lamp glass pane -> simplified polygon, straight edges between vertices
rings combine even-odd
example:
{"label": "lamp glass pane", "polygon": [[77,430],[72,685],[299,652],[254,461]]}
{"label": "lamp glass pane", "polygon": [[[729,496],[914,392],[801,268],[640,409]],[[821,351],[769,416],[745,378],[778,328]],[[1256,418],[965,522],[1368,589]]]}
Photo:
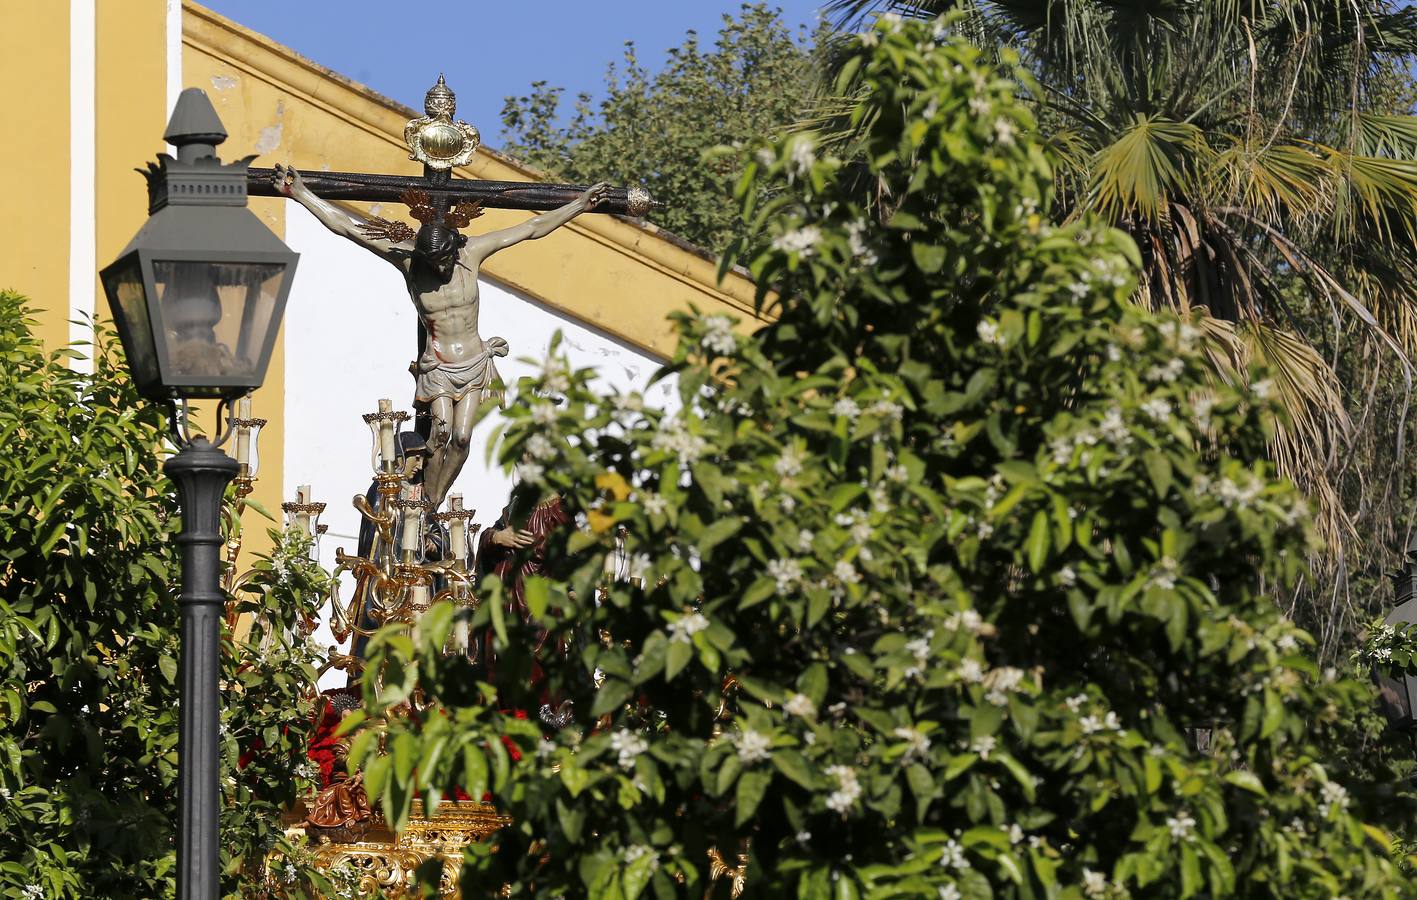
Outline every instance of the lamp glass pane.
{"label": "lamp glass pane", "polygon": [[104,286],[114,316],[120,325],[120,334],[124,339],[124,348],[134,380],[140,384],[156,382],[160,376],[139,258],[134,254],[127,263],[109,268],[104,273]]}
{"label": "lamp glass pane", "polygon": [[285,265],[278,263],[248,263],[154,260],[153,272],[168,352],[168,378],[200,382],[206,378],[239,378],[258,384],[264,373],[259,370],[261,356],[271,327]]}

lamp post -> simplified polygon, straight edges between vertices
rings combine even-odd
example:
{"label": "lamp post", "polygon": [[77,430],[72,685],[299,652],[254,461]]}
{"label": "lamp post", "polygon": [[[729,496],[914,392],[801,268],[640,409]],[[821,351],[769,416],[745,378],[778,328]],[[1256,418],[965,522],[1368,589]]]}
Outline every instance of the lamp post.
{"label": "lamp post", "polygon": [[241,467],[232,459],[205,437],[190,437],[176,405],[194,398],[218,399],[229,417],[231,403],[262,384],[298,258],[247,209],[247,169],[254,156],[224,166],[214,150],[228,135],[204,91],[190,88],[181,94],[163,137],[177,148],[176,158],[163,154],[147,168],[150,218],[116,260],[100,273],[135,386],[144,398],[170,403],[178,452],[163,465],[178,490],[183,526],[177,538],[182,553],[178,859],[179,900],[218,900],[220,888],[219,791],[219,628],[225,602],[220,583],[220,512],[224,491]]}

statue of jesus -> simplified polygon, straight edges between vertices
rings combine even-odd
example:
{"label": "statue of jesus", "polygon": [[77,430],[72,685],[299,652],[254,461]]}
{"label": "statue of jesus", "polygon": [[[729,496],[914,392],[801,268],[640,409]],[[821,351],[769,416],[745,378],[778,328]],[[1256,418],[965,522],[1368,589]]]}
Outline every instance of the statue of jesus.
{"label": "statue of jesus", "polygon": [[416,379],[415,401],[428,404],[432,427],[428,443],[431,453],[425,467],[424,492],[437,510],[467,459],[476,407],[497,392],[499,380],[493,359],[508,354],[506,341],[498,336],[484,341],[479,334],[479,267],[488,256],[525,240],[541,238],[603,201],[610,187],[604,183],[595,184],[574,201],[508,228],[469,238],[458,231],[482,212],[477,206],[464,203],[442,212],[423,192],[409,192],[403,197],[421,226],[416,233],[408,225],[375,217],[367,218],[326,201],[307,189],[295,168],[277,164],[272,177],[279,192],[305,206],[327,229],[365,248],[396,266],[403,276],[415,308],[428,336],[425,349],[413,367]]}

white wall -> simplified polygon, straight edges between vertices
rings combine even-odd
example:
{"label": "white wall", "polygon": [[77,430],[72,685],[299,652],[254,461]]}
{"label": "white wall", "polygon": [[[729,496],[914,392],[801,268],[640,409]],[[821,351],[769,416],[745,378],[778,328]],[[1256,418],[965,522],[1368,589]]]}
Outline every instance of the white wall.
{"label": "white wall", "polygon": [[[366,491],[371,479],[369,430],[360,416],[376,409],[378,398],[393,398],[395,408],[412,412],[414,381],[407,368],[416,355],[416,316],[400,273],[385,261],[328,232],[303,208],[291,202],[287,207],[286,244],[301,254],[285,316],[285,400],[284,496],[293,500],[297,485],[311,484],[313,499],[329,503],[321,522],[330,525],[320,549],[322,564],[332,569],[336,547],[355,552],[360,517],[349,501]],[[510,355],[496,362],[506,384],[514,386],[520,376],[534,374],[558,329],[563,335],[562,348],[575,368],[596,367],[604,390],[642,390],[659,365],[654,357],[485,278],[481,279],[481,336],[502,336],[510,346]],[[510,477],[487,463],[487,438],[496,417],[483,422],[474,434],[470,458],[450,492],[463,494],[465,507],[477,510],[476,521],[486,527],[498,517],[511,489]],[[672,381],[650,388],[646,399],[653,405],[671,405]],[[323,645],[334,642],[326,626],[317,637]],[[325,684],[342,683],[343,676],[331,675]]]}

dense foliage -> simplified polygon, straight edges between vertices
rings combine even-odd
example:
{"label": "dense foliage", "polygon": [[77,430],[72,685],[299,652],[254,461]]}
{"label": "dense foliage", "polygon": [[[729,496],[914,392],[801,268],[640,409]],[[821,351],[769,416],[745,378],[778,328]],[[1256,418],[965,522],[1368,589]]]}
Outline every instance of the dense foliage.
{"label": "dense foliage", "polygon": [[[508,884],[513,896],[703,896],[715,872],[724,897],[743,853],[746,892],[761,897],[1396,897],[1410,892],[1386,830],[1412,811],[1376,740],[1371,686],[1314,664],[1312,636],[1283,618],[1268,598],[1297,579],[1314,540],[1304,501],[1261,457],[1277,421],[1272,376],[1254,368],[1237,385],[1210,384],[1199,324],[1129,303],[1142,261],[1132,240],[1085,210],[1064,226],[1052,224],[1054,173],[1007,53],[1002,74],[940,24],[881,23],[853,47],[845,77],[860,79],[861,158],[893,200],[882,226],[843,183],[842,164],[801,135],[756,153],[737,192],[751,236],[738,251],[779,318],[748,338],[721,317],[686,319],[675,371],[683,406],[673,413],[646,408],[638,395],[608,395],[553,356],[532,393],[512,407],[500,453],[521,472],[521,502],[558,494],[580,524],[550,537],[545,574],[524,584],[532,623],[507,616],[498,582],[487,582],[474,625],[496,634],[496,677],[440,653],[456,615],[438,605],[412,631],[386,630],[372,644],[365,684],[370,714],[351,754],[392,819],[402,821],[415,794],[432,803],[455,785],[492,796],[516,821],[469,855],[464,886],[474,894]],[[571,699],[572,723],[557,730],[522,712]],[[607,556],[626,553],[633,578],[606,582]],[[418,691],[431,710],[411,717],[394,708]]]}
{"label": "dense foliage", "polygon": [[813,84],[811,50],[805,36],[794,37],[776,10],[760,3],[745,4],[736,18],[727,15],[713,47],[705,48],[691,31],[682,46],[671,50],[663,69],[653,74],[640,65],[633,45],[627,46],[623,72],[612,66],[607,74],[604,99],[593,109],[589,94],[580,94],[568,123],[563,121],[560,100],[563,89],[536,82],[528,96],[507,98],[503,113],[506,152],[563,179],[586,183],[608,180],[618,184],[640,184],[666,203],[650,220],[684,238],[717,253],[743,228],[727,188],[741,170],[741,155],[722,151],[727,145],[750,146],[787,129],[804,111]]}
{"label": "dense foliage", "polygon": [[1028,99],[1056,156],[1054,216],[1062,221],[1088,210],[1134,237],[1143,259],[1135,300],[1152,308],[1199,311],[1208,355],[1221,378],[1239,380],[1251,360],[1264,363],[1272,373],[1275,396],[1290,414],[1271,439],[1272,459],[1309,495],[1326,549],[1316,557],[1316,580],[1294,597],[1295,615],[1318,636],[1325,659],[1340,660],[1358,628],[1388,596],[1371,570],[1395,566],[1412,500],[1410,438],[1405,429],[1417,341],[1417,119],[1412,113],[1412,59],[1417,47],[1417,10],[1392,0],[1118,3],[1087,0],[1060,5],[1046,0],[834,0],[829,6],[854,22],[864,13],[888,9],[925,18],[955,8],[965,13],[951,27],[991,53],[1014,49],[1042,87]]}
{"label": "dense foliage", "polygon": [[[176,552],[170,541],[179,520],[172,493],[160,469],[166,414],[133,393],[110,341],[99,345],[92,376],[67,366],[67,351],[47,354],[38,343],[21,297],[0,291],[0,434],[7,452],[0,456],[0,896],[21,898],[157,898],[174,894],[178,691]],[[302,558],[298,539],[286,538],[272,559],[258,563],[236,607],[263,617],[244,639],[224,641],[223,839],[228,891],[251,897],[266,850],[278,844],[280,808],[308,785],[298,768],[309,716],[313,657],[295,626],[317,609],[322,574]]]}

